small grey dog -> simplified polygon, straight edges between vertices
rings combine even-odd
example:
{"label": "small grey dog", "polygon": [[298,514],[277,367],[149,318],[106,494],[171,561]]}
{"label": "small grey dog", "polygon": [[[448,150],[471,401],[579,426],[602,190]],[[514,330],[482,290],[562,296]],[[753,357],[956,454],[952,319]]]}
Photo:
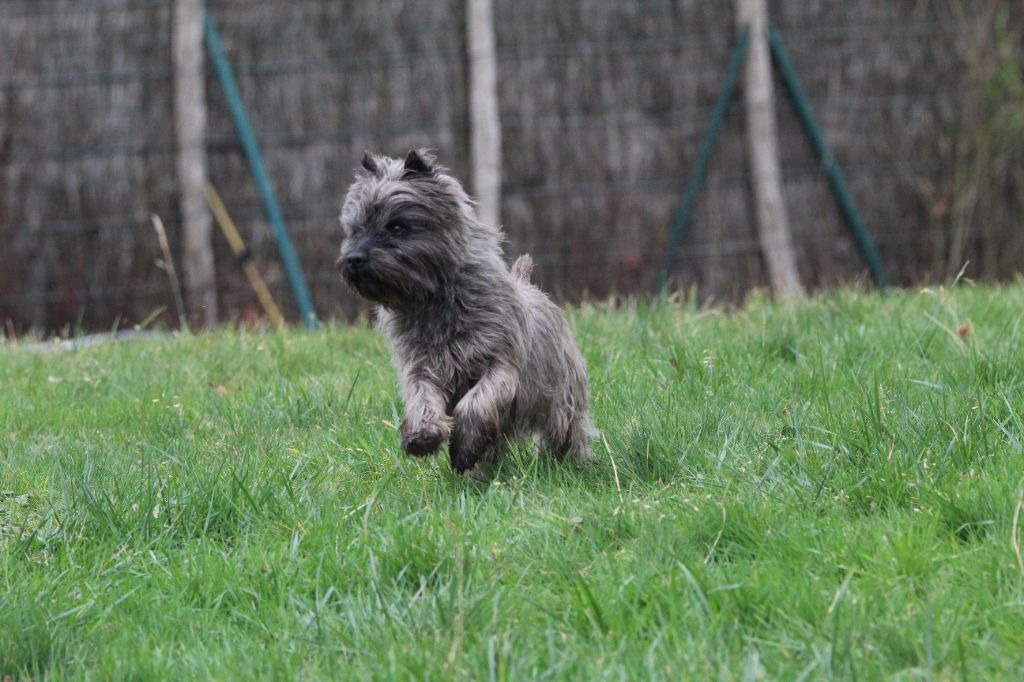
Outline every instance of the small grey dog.
{"label": "small grey dog", "polygon": [[482,471],[497,460],[508,441],[534,436],[551,455],[562,460],[567,454],[578,460],[589,458],[587,438],[594,433],[589,420],[586,366],[560,309],[529,281],[533,261],[524,255],[509,269],[502,258],[500,228],[479,222],[472,201],[458,181],[425,150],[411,150],[404,160],[366,153],[345,199],[341,217],[344,235],[338,267],[347,283],[377,307],[377,325],[390,340],[404,402],[404,418],[400,427],[401,446],[410,456],[429,456],[448,441],[452,468],[461,474],[482,463]]}

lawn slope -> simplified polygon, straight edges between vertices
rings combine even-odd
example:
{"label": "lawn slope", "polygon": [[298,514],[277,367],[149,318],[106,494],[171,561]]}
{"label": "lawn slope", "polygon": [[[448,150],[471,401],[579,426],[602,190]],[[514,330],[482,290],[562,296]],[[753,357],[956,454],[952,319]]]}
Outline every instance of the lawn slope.
{"label": "lawn slope", "polygon": [[265,334],[231,333],[109,344],[71,352],[0,348],[0,674],[14,678],[171,679],[335,678],[442,679],[733,679],[1024,678],[1024,577],[1014,549],[1014,514],[1024,477],[1024,286],[869,294],[845,291],[791,307],[754,300],[732,313],[664,300],[615,309],[588,305],[569,314],[589,366],[595,422],[602,432],[590,467],[557,466],[517,448],[486,487],[453,476],[444,457],[415,462],[400,455],[395,432],[401,409],[385,344],[366,326]]}

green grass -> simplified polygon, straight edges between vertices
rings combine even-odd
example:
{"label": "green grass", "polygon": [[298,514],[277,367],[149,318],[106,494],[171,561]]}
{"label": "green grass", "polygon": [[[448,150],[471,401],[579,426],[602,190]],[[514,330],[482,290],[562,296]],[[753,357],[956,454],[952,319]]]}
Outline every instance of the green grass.
{"label": "green grass", "polygon": [[467,679],[1021,679],[1024,675],[1024,578],[1012,545],[1013,515],[1024,477],[1024,285],[872,295],[846,291],[787,308],[756,299],[732,313],[664,301],[625,307],[585,306],[570,315],[590,368],[594,420],[603,433],[591,467],[559,466],[516,449],[486,488],[452,475],[445,458],[414,462],[399,453],[394,425],[401,418],[394,376],[383,340],[366,327],[266,334],[233,333],[107,345],[71,352],[0,349],[0,675],[32,679],[462,678]]}

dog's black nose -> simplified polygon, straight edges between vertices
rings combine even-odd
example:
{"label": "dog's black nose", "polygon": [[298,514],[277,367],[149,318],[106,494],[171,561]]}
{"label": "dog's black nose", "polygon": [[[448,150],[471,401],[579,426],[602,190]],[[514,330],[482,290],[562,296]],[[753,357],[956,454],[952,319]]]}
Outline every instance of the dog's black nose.
{"label": "dog's black nose", "polygon": [[341,259],[345,268],[347,268],[352,271],[360,269],[367,261],[366,253],[362,251],[352,251]]}

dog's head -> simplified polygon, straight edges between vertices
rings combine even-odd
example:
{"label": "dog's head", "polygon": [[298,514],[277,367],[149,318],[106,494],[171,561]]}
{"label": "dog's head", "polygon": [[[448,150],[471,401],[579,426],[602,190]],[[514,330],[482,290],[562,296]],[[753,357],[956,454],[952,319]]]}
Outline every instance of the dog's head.
{"label": "dog's head", "polygon": [[411,150],[404,160],[366,153],[345,198],[341,216],[344,237],[337,265],[345,280],[363,297],[389,307],[420,303],[442,294],[447,284],[475,254],[498,248],[499,234],[496,228],[481,225],[477,222],[471,201],[460,184],[426,150]]}

